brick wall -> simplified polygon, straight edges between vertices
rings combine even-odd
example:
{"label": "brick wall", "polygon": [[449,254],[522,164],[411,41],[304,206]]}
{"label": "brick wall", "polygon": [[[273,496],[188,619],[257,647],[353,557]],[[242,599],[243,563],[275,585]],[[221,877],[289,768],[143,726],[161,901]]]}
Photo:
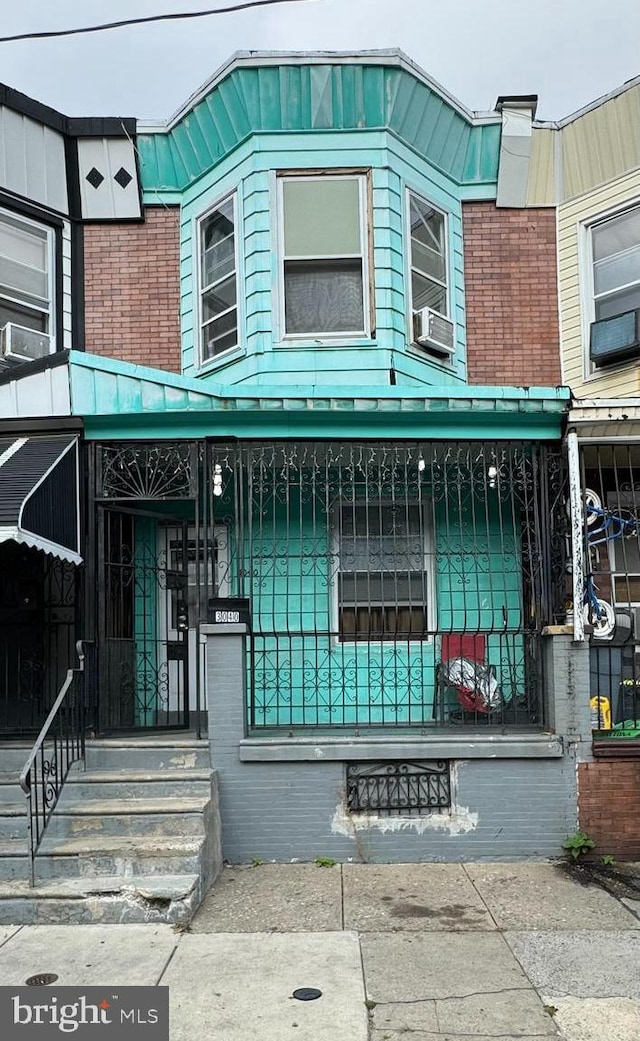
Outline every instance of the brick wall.
{"label": "brick wall", "polygon": [[473,384],[544,385],[556,386],[561,382],[557,288],[555,210],[538,207],[524,210],[498,209],[493,202],[474,202],[463,204],[463,222],[468,358],[468,381]]}
{"label": "brick wall", "polygon": [[179,209],[146,208],[144,223],[86,224],[84,232],[85,276],[85,348],[89,352],[171,371],[181,371],[180,338]]}
{"label": "brick wall", "polygon": [[580,828],[596,842],[595,854],[599,857],[610,853],[619,859],[640,860],[640,760],[597,760],[593,762],[580,764],[578,768],[578,799]]}

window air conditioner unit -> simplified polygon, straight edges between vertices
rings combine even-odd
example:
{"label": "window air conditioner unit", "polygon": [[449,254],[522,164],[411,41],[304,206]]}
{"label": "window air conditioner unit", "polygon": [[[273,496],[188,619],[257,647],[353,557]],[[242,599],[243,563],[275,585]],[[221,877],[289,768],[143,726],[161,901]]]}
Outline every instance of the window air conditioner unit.
{"label": "window air conditioner unit", "polygon": [[51,351],[51,338],[49,334],[11,323],[7,323],[0,331],[0,353],[5,357],[17,360],[26,361],[33,360],[47,356]]}
{"label": "window air conditioner unit", "polygon": [[452,356],[455,350],[454,333],[454,323],[431,308],[425,308],[413,314],[413,327],[414,342],[433,353],[447,358]]}
{"label": "window air conditioner unit", "polygon": [[590,328],[590,358],[595,367],[624,361],[640,354],[640,307],[618,315],[593,322]]}

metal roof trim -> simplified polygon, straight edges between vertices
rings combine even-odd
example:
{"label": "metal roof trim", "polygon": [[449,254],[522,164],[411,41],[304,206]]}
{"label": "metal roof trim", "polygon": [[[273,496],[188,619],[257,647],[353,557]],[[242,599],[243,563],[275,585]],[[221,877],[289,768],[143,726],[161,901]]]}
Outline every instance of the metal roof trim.
{"label": "metal roof trim", "polygon": [[355,51],[314,51],[306,52],[284,51],[237,51],[225,62],[166,121],[140,120],[137,127],[138,134],[169,133],[201,101],[232,72],[238,68],[283,65],[340,64],[374,64],[402,68],[437,94],[471,125],[481,125],[487,123],[501,123],[500,114],[492,110],[470,110],[399,48]]}

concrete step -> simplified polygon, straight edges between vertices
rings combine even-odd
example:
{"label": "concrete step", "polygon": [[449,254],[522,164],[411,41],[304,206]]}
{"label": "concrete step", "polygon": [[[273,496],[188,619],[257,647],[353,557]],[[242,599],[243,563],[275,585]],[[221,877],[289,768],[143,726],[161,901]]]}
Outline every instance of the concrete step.
{"label": "concrete step", "polygon": [[168,738],[160,736],[124,739],[99,739],[88,741],[86,745],[86,769],[117,770],[127,769],[170,770],[174,772],[178,770],[210,769],[211,765],[208,741],[194,738]]}
{"label": "concrete step", "polygon": [[122,878],[130,875],[187,874],[199,872],[204,843],[204,836],[130,836],[114,835],[67,838],[63,839],[49,838],[45,835],[38,858],[37,872],[39,878],[113,876]]}
{"label": "concrete step", "polygon": [[187,922],[221,867],[220,830],[216,774],[210,767],[208,743],[174,735],[92,741],[87,744],[87,764],[73,764],[35,860],[36,887],[29,888],[27,803],[17,779],[31,746],[13,750],[11,763],[0,758],[0,924],[47,921],[148,921]]}
{"label": "concrete step", "polygon": [[[36,859],[36,876],[41,881],[68,878],[107,876],[120,879],[135,875],[182,875],[200,872],[200,860],[205,844],[205,836],[148,836],[96,835],[59,839],[45,834]],[[0,879],[27,879],[29,874],[26,840],[8,839],[0,841]]]}
{"label": "concrete step", "polygon": [[77,764],[70,770],[64,789],[69,792],[69,797],[76,801],[87,799],[122,799],[148,797],[154,798],[198,796],[210,793],[212,773],[211,769],[158,770],[138,769],[100,770],[94,769],[83,771]]}
{"label": "concrete step", "polygon": [[91,923],[115,923],[162,922],[187,924],[203,895],[199,874],[192,873],[183,875],[131,876],[125,879],[106,876],[87,878],[74,878],[51,881],[38,881],[32,889],[26,881],[0,882],[0,925]]}
{"label": "concrete step", "polygon": [[88,799],[78,802],[73,799],[75,792],[65,788],[47,828],[49,839],[95,835],[143,835],[159,837],[163,835],[202,835],[204,831],[204,814],[210,801],[210,794],[189,797]]}
{"label": "concrete step", "polygon": [[3,806],[8,803],[12,804],[18,802],[25,797],[19,783],[19,775],[11,771],[2,771],[0,774],[0,813]]}
{"label": "concrete step", "polygon": [[19,742],[0,741],[0,771],[12,773],[18,777],[33,747],[33,743]]}
{"label": "concrete step", "polygon": [[7,838],[24,838],[27,833],[27,822],[26,801],[23,797],[22,801],[14,803],[0,803],[0,840]]}

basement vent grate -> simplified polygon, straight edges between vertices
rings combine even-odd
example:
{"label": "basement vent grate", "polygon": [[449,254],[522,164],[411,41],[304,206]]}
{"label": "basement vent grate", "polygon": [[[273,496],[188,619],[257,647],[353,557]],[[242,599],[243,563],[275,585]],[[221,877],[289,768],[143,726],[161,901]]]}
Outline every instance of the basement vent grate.
{"label": "basement vent grate", "polygon": [[394,761],[348,763],[346,768],[347,808],[351,813],[373,813],[384,816],[418,816],[450,808],[451,804],[450,761]]}

